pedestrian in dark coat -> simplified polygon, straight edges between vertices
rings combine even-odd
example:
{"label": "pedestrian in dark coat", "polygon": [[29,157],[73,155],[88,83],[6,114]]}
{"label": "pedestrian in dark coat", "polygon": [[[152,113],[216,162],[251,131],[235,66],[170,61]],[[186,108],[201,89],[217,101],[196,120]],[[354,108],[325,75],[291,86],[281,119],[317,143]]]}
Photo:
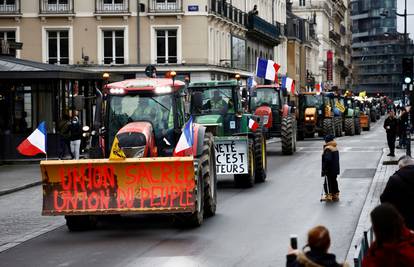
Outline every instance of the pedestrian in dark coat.
{"label": "pedestrian in dark coat", "polygon": [[74,156],[71,151],[70,144],[70,139],[71,135],[70,126],[71,124],[69,116],[66,114],[64,114],[61,121],[59,121],[57,130],[60,137],[60,144],[59,159],[64,159],[66,154],[66,150],[68,150],[72,159],[74,158]]}
{"label": "pedestrian in dark coat", "polygon": [[323,149],[322,160],[322,171],[321,175],[325,178],[324,182],[325,200],[332,200],[339,201],[339,190],[338,186],[337,177],[340,173],[339,152],[337,148],[337,144],[334,139],[334,135],[327,135],[325,138],[325,144]]}
{"label": "pedestrian in dark coat", "polygon": [[414,161],[411,157],[407,156],[403,156],[398,162],[400,169],[393,174],[389,179],[383,193],[380,197],[381,203],[390,203],[397,209],[404,219],[406,226],[414,231],[414,165]]}
{"label": "pedestrian in dark coat", "polygon": [[408,123],[408,113],[403,106],[400,110],[401,111],[400,115],[398,119],[398,129],[399,143],[397,147],[398,149],[405,148],[406,142],[406,138],[407,134],[406,134]]}
{"label": "pedestrian in dark coat", "polygon": [[397,134],[398,121],[395,117],[395,114],[393,110],[390,110],[387,118],[384,122],[384,129],[386,130],[387,140],[388,145],[390,152],[387,156],[391,156],[394,157],[396,136]]}
{"label": "pedestrian in dark coat", "polygon": [[364,267],[410,267],[414,266],[414,232],[410,231],[404,224],[403,218],[393,206],[389,204],[382,204],[371,211],[371,217],[372,225],[375,236],[375,240],[369,249],[367,255],[364,257],[362,265]]}
{"label": "pedestrian in dark coat", "polygon": [[308,231],[308,243],[304,249],[309,248],[311,249],[306,252],[301,252],[298,250],[294,250],[290,248],[287,256],[287,260],[286,267],[333,267],[350,266],[346,263],[342,264],[337,263],[335,255],[328,252],[331,242],[329,232],[327,228],[323,226],[317,226]]}

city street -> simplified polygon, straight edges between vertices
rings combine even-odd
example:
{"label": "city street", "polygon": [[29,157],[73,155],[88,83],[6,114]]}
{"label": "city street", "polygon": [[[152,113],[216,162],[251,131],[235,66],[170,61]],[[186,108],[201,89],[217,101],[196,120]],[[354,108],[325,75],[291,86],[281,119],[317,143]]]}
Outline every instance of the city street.
{"label": "city street", "polygon": [[272,140],[268,146],[268,174],[266,182],[249,189],[234,188],[232,178],[223,178],[219,179],[218,208],[216,216],[206,220],[200,228],[188,230],[176,227],[168,217],[152,216],[142,216],[126,217],[105,222],[95,231],[71,233],[67,230],[62,217],[41,217],[41,187],[39,186],[6,195],[0,197],[0,247],[15,246],[0,253],[0,266],[206,266],[284,266],[288,247],[290,234],[298,234],[300,247],[304,246],[307,230],[316,225],[323,224],[330,230],[332,241],[331,252],[335,253],[340,261],[344,260],[350,246],[366,196],[386,142],[381,120],[372,127],[370,132],[363,132],[361,136],[343,137],[337,139],[340,152],[341,166],[341,176],[339,180],[341,199],[339,203],[320,203],[320,198],[323,180],[320,176],[321,155],[323,142],[321,138],[307,139],[298,143],[298,152],[292,156],[282,156],[280,142]]}

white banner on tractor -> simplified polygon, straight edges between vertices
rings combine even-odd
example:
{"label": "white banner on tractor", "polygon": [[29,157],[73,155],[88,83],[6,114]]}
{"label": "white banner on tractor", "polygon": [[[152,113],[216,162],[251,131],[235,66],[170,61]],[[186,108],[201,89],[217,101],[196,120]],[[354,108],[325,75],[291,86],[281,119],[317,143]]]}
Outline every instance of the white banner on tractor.
{"label": "white banner on tractor", "polygon": [[215,144],[216,170],[217,174],[220,175],[247,174],[248,172],[248,139],[245,137],[215,137]]}

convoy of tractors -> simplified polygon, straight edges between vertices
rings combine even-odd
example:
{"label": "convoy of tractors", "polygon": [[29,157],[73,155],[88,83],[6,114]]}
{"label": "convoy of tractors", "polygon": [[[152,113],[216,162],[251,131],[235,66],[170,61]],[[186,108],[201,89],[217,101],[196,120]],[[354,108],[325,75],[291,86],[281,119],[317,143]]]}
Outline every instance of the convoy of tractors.
{"label": "convoy of tractors", "polygon": [[126,214],[170,214],[179,224],[191,227],[200,226],[205,218],[215,215],[217,202],[217,178],[233,175],[236,187],[251,187],[266,180],[267,173],[267,140],[276,137],[281,138],[281,148],[284,155],[295,154],[297,140],[330,134],[337,136],[361,134],[362,130],[370,131],[370,122],[374,122],[386,111],[384,98],[370,99],[339,95],[329,92],[317,93],[309,92],[291,95],[276,85],[255,86],[249,90],[243,88],[238,80],[195,82],[186,84],[173,78],[151,78],[127,80],[108,84],[102,89],[96,89],[96,111],[88,152],[89,158],[79,160],[41,161],[41,168],[43,183],[43,215],[65,215],[68,230],[75,231],[93,229],[101,219]]}

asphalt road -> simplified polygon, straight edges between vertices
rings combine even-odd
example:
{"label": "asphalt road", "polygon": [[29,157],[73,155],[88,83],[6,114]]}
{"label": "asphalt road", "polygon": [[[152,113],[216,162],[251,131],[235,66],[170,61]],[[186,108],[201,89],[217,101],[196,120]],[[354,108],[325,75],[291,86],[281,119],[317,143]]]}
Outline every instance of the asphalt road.
{"label": "asphalt road", "polygon": [[[70,233],[62,224],[62,217],[40,218],[40,186],[0,197],[0,237],[7,233],[11,233],[6,241],[15,246],[0,253],[0,266],[199,266],[284,266],[290,234],[298,234],[300,247],[304,245],[308,229],[319,224],[325,225],[330,229],[332,242],[331,252],[335,253],[339,260],[343,260],[349,249],[362,207],[385,143],[384,134],[378,122],[369,133],[365,132],[360,136],[338,138],[341,163],[341,177],[339,181],[341,193],[341,201],[337,203],[323,203],[319,202],[322,186],[322,179],[320,175],[320,164],[323,140],[319,139],[308,139],[298,143],[298,152],[293,156],[282,156],[279,142],[268,144],[268,180],[250,189],[237,189],[233,187],[232,179],[220,179],[218,195],[218,208],[216,216],[206,220],[202,227],[190,230],[179,229],[166,217],[142,216],[128,217],[112,222],[106,222],[97,230],[88,232]],[[29,235],[36,236],[36,232],[41,235],[25,241]]]}

